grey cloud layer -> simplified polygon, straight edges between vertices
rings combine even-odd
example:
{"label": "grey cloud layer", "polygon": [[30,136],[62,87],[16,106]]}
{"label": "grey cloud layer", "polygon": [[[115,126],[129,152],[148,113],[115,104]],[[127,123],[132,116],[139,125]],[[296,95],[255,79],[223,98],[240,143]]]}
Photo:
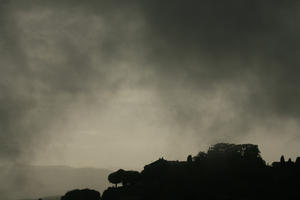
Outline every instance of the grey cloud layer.
{"label": "grey cloud layer", "polygon": [[[115,93],[123,89],[138,88],[145,90],[151,88],[164,106],[162,112],[169,117],[164,120],[174,131],[174,143],[190,134],[194,137],[199,136],[196,140],[210,142],[226,137],[228,141],[239,141],[235,138],[251,136],[257,129],[264,130],[280,121],[283,123],[292,119],[298,121],[300,111],[297,105],[300,99],[299,88],[298,48],[299,40],[299,2],[295,1],[193,1],[112,1],[33,1],[1,1],[1,79],[0,114],[1,138],[0,157],[4,160],[12,160],[19,159],[37,149],[41,140],[45,143],[56,136],[46,131],[48,126],[56,122],[65,112],[70,104],[81,99],[91,99],[107,106]],[[297,126],[292,132],[288,137],[296,137]],[[263,139],[267,132],[257,138]]]}
{"label": "grey cloud layer", "polygon": [[297,22],[299,18],[299,2],[295,1],[284,2],[278,1],[189,1],[184,4],[180,1],[164,2],[160,3],[151,1],[148,6],[146,2],[146,18],[150,24],[149,33],[153,39],[151,42],[156,50],[153,56],[153,60],[159,58],[162,63],[158,70],[173,81],[179,76],[184,77],[187,83],[197,87],[204,85],[214,85],[223,81],[235,82],[240,80],[254,89],[246,106],[257,107],[259,111],[264,111],[268,113],[298,117],[299,113],[297,106],[299,99],[299,71],[298,64],[299,26]]}
{"label": "grey cloud layer", "polygon": [[124,25],[117,19],[107,19],[107,13],[97,15],[90,13],[88,9],[79,5],[69,8],[67,4],[49,1],[44,6],[42,1],[1,1],[1,12],[2,16],[0,33],[1,37],[1,75],[0,117],[1,136],[0,157],[4,160],[19,161],[30,159],[25,156],[32,156],[32,151],[36,150],[40,145],[46,144],[53,133],[49,134],[45,131],[50,124],[60,118],[69,105],[81,98],[89,99],[94,97],[94,93],[103,92],[101,101],[106,101],[120,85],[122,77],[119,73],[118,63],[126,56],[122,49],[131,39],[124,30]]}
{"label": "grey cloud layer", "polygon": [[[300,99],[299,80],[300,71],[298,66],[299,26],[297,22],[299,18],[299,2],[295,1],[284,2],[277,1],[189,1],[184,3],[180,1],[172,1],[172,3],[165,1],[144,1],[144,14],[148,27],[149,44],[153,49],[149,59],[153,61],[161,83],[160,88],[161,96],[174,111],[173,116],[183,129],[179,130],[184,133],[190,127],[203,141],[218,141],[222,140],[235,141],[249,139],[248,134],[253,135],[254,141],[264,145],[264,141],[271,135],[284,137],[292,139],[297,138],[297,130],[276,129],[279,122],[283,128],[291,120],[299,120],[299,110],[298,103]],[[200,104],[201,98],[222,98],[220,102]],[[268,127],[258,136],[253,134],[258,127]],[[220,110],[214,111],[216,107],[221,106]],[[184,90],[180,96],[180,89]]]}

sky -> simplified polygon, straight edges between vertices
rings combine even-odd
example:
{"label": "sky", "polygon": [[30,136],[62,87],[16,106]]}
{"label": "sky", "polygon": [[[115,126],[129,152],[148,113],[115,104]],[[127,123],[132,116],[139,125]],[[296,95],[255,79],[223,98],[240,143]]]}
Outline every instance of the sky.
{"label": "sky", "polygon": [[299,66],[300,20],[300,2],[295,0],[286,1],[236,0],[189,0],[185,1],[143,0],[118,1],[114,0],[0,0],[0,164],[15,163],[42,165],[66,165],[76,167],[96,167],[112,169],[142,169],[144,165],[163,157],[172,160],[185,160],[188,154],[196,155],[200,151],[205,151],[210,145],[220,142],[258,144],[264,159],[268,162],[278,160],[282,154],[295,160],[300,153],[300,70]]}

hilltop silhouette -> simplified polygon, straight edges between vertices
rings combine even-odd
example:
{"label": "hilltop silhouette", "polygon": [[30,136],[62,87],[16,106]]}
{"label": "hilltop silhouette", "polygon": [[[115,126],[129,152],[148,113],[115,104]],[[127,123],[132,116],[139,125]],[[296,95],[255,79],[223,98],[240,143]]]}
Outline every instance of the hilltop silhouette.
{"label": "hilltop silhouette", "polygon": [[[195,156],[188,155],[186,161],[169,161],[162,158],[145,166],[141,172],[135,171],[129,171],[121,169],[111,173],[108,177],[108,181],[114,185],[103,191],[101,199],[104,200],[139,200],[186,199],[206,199],[221,200],[280,199],[284,200],[289,199],[300,199],[300,193],[298,190],[300,179],[300,157],[298,157],[294,163],[290,158],[286,162],[284,156],[281,157],[279,162],[274,162],[268,166],[261,156],[258,146],[253,144],[237,144],[219,143],[209,147],[208,152],[200,152]],[[67,200],[77,200],[75,197]],[[98,200],[100,197],[90,200]]]}

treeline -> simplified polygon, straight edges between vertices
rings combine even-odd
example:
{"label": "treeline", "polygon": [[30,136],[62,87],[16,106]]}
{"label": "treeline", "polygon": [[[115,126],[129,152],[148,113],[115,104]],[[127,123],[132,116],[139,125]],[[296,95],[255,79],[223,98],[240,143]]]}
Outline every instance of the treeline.
{"label": "treeline", "polygon": [[[135,171],[128,171],[121,169],[108,175],[108,180],[114,185],[103,192],[101,199],[104,200],[139,199],[143,200],[178,199],[213,199],[217,200],[234,199],[238,200],[243,199],[300,199],[300,193],[298,190],[300,179],[300,158],[298,157],[294,163],[290,159],[286,162],[282,155],[280,162],[274,162],[271,166],[266,164],[262,158],[259,149],[257,145],[249,144],[237,144],[219,143],[210,147],[207,152],[200,152],[194,157],[189,155],[186,161],[168,161],[162,158],[145,166],[141,172]],[[77,200],[73,198],[70,199],[62,198],[62,200]],[[89,198],[85,200],[95,200]]]}

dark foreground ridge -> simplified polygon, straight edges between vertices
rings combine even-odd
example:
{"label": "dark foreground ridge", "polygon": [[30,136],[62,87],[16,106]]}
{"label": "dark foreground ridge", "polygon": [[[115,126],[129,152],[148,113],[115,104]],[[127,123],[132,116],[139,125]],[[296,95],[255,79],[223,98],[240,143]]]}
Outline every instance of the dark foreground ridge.
{"label": "dark foreground ridge", "polygon": [[[300,183],[300,156],[293,163],[290,158],[287,163],[282,155],[279,162],[273,162],[271,166],[266,164],[264,160],[260,157],[260,152],[257,145],[249,144],[235,144],[219,143],[210,147],[207,152],[200,152],[193,158],[190,154],[185,161],[168,161],[162,158],[145,166],[141,172],[133,171],[119,170],[110,174],[107,179],[115,186],[110,187],[104,191],[101,200],[163,200],[170,199],[175,200],[179,199],[230,200],[282,199],[300,199],[300,193],[299,189]],[[96,191],[88,190],[84,190],[85,193],[75,190],[66,194],[61,200],[99,200],[101,195],[91,196]],[[77,194],[80,198],[75,197]],[[74,193],[73,197],[70,193]]]}

